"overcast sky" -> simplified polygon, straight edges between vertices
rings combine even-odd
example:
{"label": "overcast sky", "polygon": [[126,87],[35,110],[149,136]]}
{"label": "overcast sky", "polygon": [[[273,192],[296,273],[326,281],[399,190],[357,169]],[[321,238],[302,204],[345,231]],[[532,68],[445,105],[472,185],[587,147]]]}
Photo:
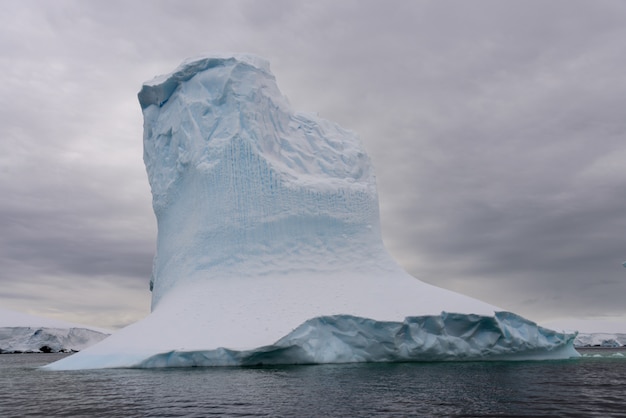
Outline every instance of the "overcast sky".
{"label": "overcast sky", "polygon": [[142,115],[136,96],[143,82],[174,69],[184,58],[214,51],[252,52],[268,59],[282,91],[297,110],[314,112],[360,134],[376,169],[384,239],[391,253],[410,273],[427,282],[467,294],[538,321],[563,317],[626,318],[626,167],[626,2],[620,0],[420,1],[232,1],[36,1],[23,0],[0,2],[0,307],[105,327],[120,327],[148,314],[150,299],[148,285],[157,232],[142,156]]}

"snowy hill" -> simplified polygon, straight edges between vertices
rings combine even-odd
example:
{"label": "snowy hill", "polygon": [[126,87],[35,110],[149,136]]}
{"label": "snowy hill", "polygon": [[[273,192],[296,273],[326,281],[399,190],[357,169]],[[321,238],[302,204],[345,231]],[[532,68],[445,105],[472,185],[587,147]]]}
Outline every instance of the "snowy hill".
{"label": "snowy hill", "polygon": [[109,335],[110,331],[99,328],[25,314],[0,308],[0,353],[23,352],[46,352],[79,351],[101,341]]}
{"label": "snowy hill", "polygon": [[574,334],[554,332],[484,302],[421,282],[405,272],[387,253],[381,238],[375,176],[369,159],[357,135],[315,115],[295,112],[280,92],[266,60],[250,55],[212,55],[186,61],[173,72],[145,83],[138,95],[144,117],[144,155],[158,226],[157,252],[152,269],[152,314],[87,350],[49,366],[53,369],[228,365],[268,363],[312,363],[374,361],[566,358],[577,355],[573,348]]}

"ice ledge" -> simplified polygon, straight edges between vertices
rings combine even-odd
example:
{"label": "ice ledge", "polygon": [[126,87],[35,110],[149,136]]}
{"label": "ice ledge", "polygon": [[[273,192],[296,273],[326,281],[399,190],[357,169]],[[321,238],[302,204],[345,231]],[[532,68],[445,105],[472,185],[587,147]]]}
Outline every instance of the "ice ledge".
{"label": "ice ledge", "polygon": [[439,315],[408,317],[402,322],[381,321],[348,315],[322,316],[308,320],[272,345],[240,351],[223,348],[187,351],[176,350],[147,356],[143,359],[136,353],[129,358],[123,354],[116,355],[112,353],[102,357],[97,355],[73,360],[73,356],[47,366],[48,370],[65,370],[77,368],[129,367],[134,368],[233,366],[374,362],[461,361],[482,361],[505,360],[511,361],[564,359],[579,357],[573,346],[576,334],[561,333],[547,329],[510,312],[498,312],[491,316],[443,312]]}
{"label": "ice ledge", "polygon": [[292,332],[272,345],[248,351],[236,351],[222,348],[204,351],[174,351],[153,356],[141,362],[137,367],[249,366],[258,365],[343,363],[368,362],[447,361],[512,360],[531,360],[562,359],[580,356],[572,347],[576,334],[563,334],[543,328],[511,312],[497,312],[493,317],[442,312],[442,315],[409,317],[402,322],[385,322],[347,315],[322,316],[307,321]]}

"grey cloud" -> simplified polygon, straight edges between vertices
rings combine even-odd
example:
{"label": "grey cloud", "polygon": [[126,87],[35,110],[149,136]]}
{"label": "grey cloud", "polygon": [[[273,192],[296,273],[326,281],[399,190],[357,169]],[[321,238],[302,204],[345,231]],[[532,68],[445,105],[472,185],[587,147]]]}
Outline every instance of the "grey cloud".
{"label": "grey cloud", "polygon": [[[0,284],[19,276],[60,284],[63,274],[92,284],[103,277],[125,289],[142,288],[142,277],[149,273],[156,231],[141,154],[141,113],[135,97],[141,83],[178,65],[183,58],[209,51],[249,51],[269,58],[281,88],[297,109],[315,112],[359,133],[374,161],[378,179],[384,240],[397,259],[420,279],[478,296],[501,306],[547,317],[559,314],[615,312],[626,315],[620,301],[625,281],[621,262],[626,259],[624,185],[626,82],[621,69],[625,68],[626,5],[619,1],[586,2],[580,1],[390,1],[295,2],[271,1],[152,1],[148,3],[109,1],[9,2],[0,20],[0,138],[0,244],[4,273],[0,274]],[[10,288],[13,295],[33,291],[34,287]],[[54,288],[42,286],[39,305]],[[41,275],[54,272],[56,279]]]}

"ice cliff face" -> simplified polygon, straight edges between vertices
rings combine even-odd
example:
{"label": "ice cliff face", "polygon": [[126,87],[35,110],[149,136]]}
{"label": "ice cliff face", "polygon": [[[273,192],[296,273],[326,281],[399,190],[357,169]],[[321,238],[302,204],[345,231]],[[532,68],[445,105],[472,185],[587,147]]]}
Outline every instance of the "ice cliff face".
{"label": "ice cliff face", "polygon": [[154,266],[153,299],[155,306],[172,285],[184,281],[203,280],[209,271],[212,278],[247,275],[272,274],[282,271],[309,270],[336,270],[339,264],[365,267],[379,261],[382,252],[375,181],[369,160],[356,136],[334,124],[311,115],[293,112],[279,91],[267,61],[246,55],[225,58],[208,57],[185,63],[170,75],[158,78],[144,85],[138,96],[144,113],[144,158],[153,195],[153,206],[158,222],[158,248]]}
{"label": "ice cliff face", "polygon": [[564,358],[577,355],[572,346],[574,335],[554,333],[480,301],[428,285],[408,275],[390,257],[382,245],[374,174],[369,160],[356,136],[331,122],[293,111],[280,92],[265,60],[247,55],[210,56],[188,61],[169,74],[145,83],[138,96],[144,115],[144,156],[158,224],[157,252],[152,272],[153,311],[147,318],[116,333],[99,344],[48,367],[52,369],[115,367],[138,367],[371,361]]}

